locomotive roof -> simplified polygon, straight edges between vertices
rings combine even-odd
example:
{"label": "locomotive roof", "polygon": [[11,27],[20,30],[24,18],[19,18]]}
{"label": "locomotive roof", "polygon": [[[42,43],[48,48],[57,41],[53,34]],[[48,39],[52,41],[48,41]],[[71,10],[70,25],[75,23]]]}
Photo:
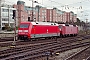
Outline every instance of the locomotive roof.
{"label": "locomotive roof", "polygon": [[56,23],[44,22],[30,22],[34,25],[53,25],[58,26],[58,24]]}
{"label": "locomotive roof", "polygon": [[[68,25],[62,24],[58,24],[64,26],[69,26],[73,27],[75,25],[70,25],[69,23]],[[77,24],[76,27],[78,27]]]}

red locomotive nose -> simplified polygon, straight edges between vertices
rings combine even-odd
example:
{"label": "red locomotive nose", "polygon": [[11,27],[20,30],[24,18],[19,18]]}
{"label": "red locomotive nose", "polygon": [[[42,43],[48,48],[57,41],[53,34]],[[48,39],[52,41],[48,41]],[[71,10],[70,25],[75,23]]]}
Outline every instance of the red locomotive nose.
{"label": "red locomotive nose", "polygon": [[28,38],[29,34],[29,31],[30,23],[22,22],[20,25],[19,29],[18,30],[18,35],[20,39],[24,39]]}

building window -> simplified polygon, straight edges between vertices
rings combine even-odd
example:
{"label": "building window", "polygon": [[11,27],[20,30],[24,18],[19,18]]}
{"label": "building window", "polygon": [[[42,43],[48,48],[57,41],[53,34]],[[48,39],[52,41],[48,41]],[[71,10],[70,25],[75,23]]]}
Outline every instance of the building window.
{"label": "building window", "polygon": [[35,12],[32,13],[35,14]]}
{"label": "building window", "polygon": [[2,18],[2,21],[8,21],[8,18]]}
{"label": "building window", "polygon": [[30,11],[26,12],[29,14],[30,14]]}
{"label": "building window", "polygon": [[5,23],[2,23],[2,26],[5,27]]}
{"label": "building window", "polygon": [[8,17],[8,13],[2,13],[2,17]]}
{"label": "building window", "polygon": [[10,12],[13,12],[12,8],[11,10],[10,8]]}
{"label": "building window", "polygon": [[10,14],[10,16],[13,16],[13,14]]}
{"label": "building window", "polygon": [[42,10],[42,13],[46,13],[46,10]]}
{"label": "building window", "polygon": [[42,16],[44,16],[44,13],[42,13]]}
{"label": "building window", "polygon": [[8,12],[9,9],[2,9],[2,12]]}

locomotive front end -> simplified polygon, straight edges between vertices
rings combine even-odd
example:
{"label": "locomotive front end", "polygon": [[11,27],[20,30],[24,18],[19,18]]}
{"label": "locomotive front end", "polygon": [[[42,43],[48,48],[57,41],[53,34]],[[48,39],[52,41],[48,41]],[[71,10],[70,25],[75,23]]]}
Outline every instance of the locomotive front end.
{"label": "locomotive front end", "polygon": [[30,24],[28,23],[21,23],[18,30],[18,39],[23,40],[28,40],[29,36],[29,28]]}

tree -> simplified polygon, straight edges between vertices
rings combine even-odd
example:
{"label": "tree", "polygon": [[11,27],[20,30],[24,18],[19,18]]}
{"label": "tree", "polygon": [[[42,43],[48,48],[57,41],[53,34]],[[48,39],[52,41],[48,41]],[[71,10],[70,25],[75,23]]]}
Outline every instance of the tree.
{"label": "tree", "polygon": [[9,24],[5,24],[5,30],[6,30],[10,29]]}

